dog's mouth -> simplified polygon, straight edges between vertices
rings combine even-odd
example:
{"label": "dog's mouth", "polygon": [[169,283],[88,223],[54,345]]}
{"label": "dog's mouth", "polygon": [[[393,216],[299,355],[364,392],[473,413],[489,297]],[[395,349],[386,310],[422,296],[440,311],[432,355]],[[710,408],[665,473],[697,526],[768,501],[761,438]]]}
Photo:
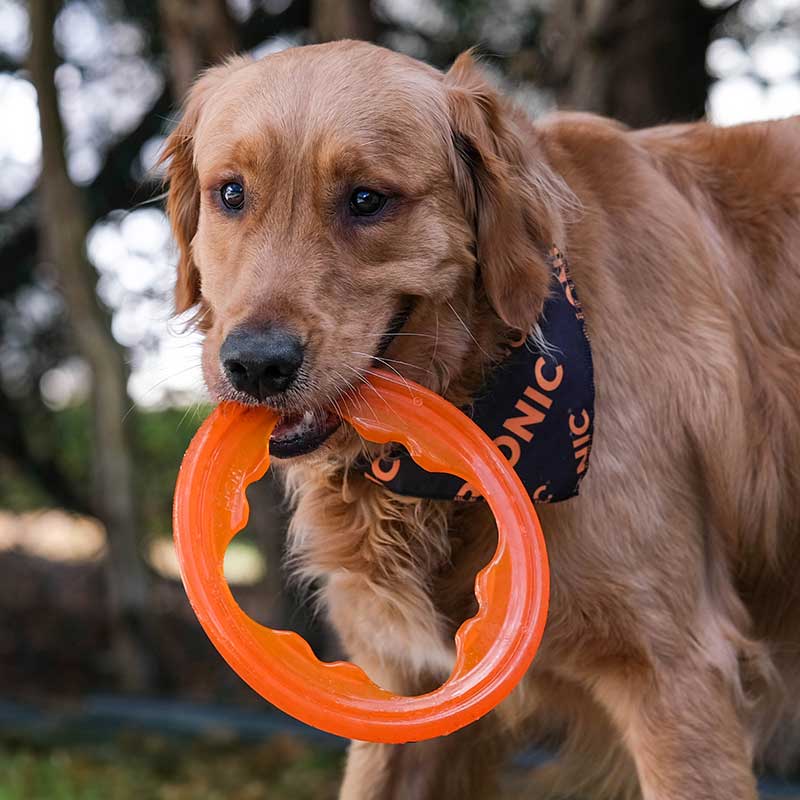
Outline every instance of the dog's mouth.
{"label": "dog's mouth", "polygon": [[278,458],[290,458],[309,454],[318,448],[338,429],[342,422],[341,418],[331,410],[323,410],[315,412],[309,411],[293,414],[284,415],[275,426],[270,441],[270,454]]}
{"label": "dog's mouth", "polygon": [[[270,440],[270,454],[278,458],[292,458],[309,454],[319,448],[342,424],[342,418],[330,408],[314,411],[307,411],[287,413],[283,415],[275,427]],[[376,354],[372,362],[373,367],[380,367],[380,358],[408,320],[413,310],[414,302],[412,298],[407,298],[393,318],[379,342]]]}

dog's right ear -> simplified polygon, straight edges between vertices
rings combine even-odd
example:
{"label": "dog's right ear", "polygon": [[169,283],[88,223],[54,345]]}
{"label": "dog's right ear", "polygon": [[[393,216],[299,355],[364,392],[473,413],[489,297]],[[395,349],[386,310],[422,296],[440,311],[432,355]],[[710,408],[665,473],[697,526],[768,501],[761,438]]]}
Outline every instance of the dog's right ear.
{"label": "dog's right ear", "polygon": [[167,199],[167,212],[179,250],[175,291],[175,311],[179,314],[185,312],[201,300],[200,275],[192,255],[192,243],[198,227],[200,204],[200,188],[194,160],[194,135],[205,104],[208,98],[219,85],[224,77],[250,61],[246,58],[236,57],[203,73],[188,93],[181,121],[169,136],[159,162],[167,164],[165,177],[169,185]]}
{"label": "dog's right ear", "polygon": [[473,227],[480,273],[489,302],[501,319],[512,328],[527,332],[540,312],[549,288],[550,274],[545,257],[554,242],[565,248],[565,210],[571,203],[571,194],[563,181],[550,168],[538,142],[537,134],[524,115],[490,85],[468,51],[458,57],[444,77],[444,85],[447,95],[452,173],[467,218]]}

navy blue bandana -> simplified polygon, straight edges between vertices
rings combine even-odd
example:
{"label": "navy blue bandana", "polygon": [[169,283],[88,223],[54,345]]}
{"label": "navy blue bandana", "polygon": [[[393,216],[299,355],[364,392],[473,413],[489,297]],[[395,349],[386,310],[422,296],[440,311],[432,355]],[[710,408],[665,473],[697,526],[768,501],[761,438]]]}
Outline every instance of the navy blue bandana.
{"label": "navy blue bandana", "polygon": [[[594,387],[592,357],[581,308],[562,253],[554,246],[547,258],[553,274],[553,290],[546,300],[536,331],[511,344],[508,355],[496,369],[466,412],[494,442],[516,471],[534,502],[545,503],[567,500],[577,494],[580,481],[587,472],[593,431],[594,405]],[[402,446],[395,444],[384,455],[361,467],[367,478],[401,495],[423,498],[455,500],[477,500],[481,497],[468,483],[452,475],[428,472],[416,464]]]}

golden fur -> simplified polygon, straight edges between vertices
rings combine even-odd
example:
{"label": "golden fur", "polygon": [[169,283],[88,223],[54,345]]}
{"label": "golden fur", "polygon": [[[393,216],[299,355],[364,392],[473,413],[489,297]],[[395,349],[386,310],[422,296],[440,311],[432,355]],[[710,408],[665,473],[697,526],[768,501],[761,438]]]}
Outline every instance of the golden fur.
{"label": "golden fur", "polygon": [[[359,743],[352,745],[341,796],[348,799],[488,797],[504,753],[526,737],[550,735],[566,745],[562,765],[581,764],[568,778],[551,766],[540,772],[537,791],[682,800],[756,798],[752,762],[765,754],[789,761],[799,722],[800,519],[800,119],[719,129],[704,123],[634,131],[596,116],[563,113],[533,122],[489,86],[467,54],[445,75],[411,59],[364,43],[340,42],[285,51],[256,62],[239,58],[206,73],[191,92],[183,121],[169,140],[170,213],[181,250],[177,290],[178,310],[196,305],[205,340],[203,370],[214,397],[232,396],[218,365],[218,349],[227,332],[242,322],[288,322],[308,342],[303,390],[289,390],[284,408],[333,406],[371,367],[373,353],[402,296],[417,298],[413,316],[385,355],[388,366],[459,403],[467,403],[512,328],[528,329],[538,316],[548,281],[544,257],[552,242],[566,252],[584,307],[595,360],[597,396],[592,466],[577,499],[539,508],[552,562],[552,608],[542,648],[525,681],[495,713],[451,738],[400,747]],[[494,525],[484,506],[398,498],[349,469],[363,444],[344,427],[316,453],[284,464],[294,509],[290,535],[291,563],[304,579],[321,582],[323,603],[349,655],[386,688],[415,694],[441,681],[453,663],[452,631],[474,610],[473,577],[494,549]],[[397,197],[381,223],[355,228],[339,212],[347,191],[358,185],[378,186]],[[243,179],[251,205],[233,219],[213,205],[221,181]]]}

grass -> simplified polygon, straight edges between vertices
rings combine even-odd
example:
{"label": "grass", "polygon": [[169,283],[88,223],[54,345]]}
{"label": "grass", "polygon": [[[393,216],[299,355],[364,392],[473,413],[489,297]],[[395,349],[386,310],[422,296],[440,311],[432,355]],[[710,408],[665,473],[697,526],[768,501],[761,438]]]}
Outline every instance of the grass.
{"label": "grass", "polygon": [[318,749],[293,738],[280,736],[260,745],[202,742],[183,744],[149,735],[136,736],[128,735],[115,741],[100,745],[61,745],[48,748],[25,745],[0,745],[0,800],[175,800],[327,800],[335,799],[341,770],[341,754]]}

